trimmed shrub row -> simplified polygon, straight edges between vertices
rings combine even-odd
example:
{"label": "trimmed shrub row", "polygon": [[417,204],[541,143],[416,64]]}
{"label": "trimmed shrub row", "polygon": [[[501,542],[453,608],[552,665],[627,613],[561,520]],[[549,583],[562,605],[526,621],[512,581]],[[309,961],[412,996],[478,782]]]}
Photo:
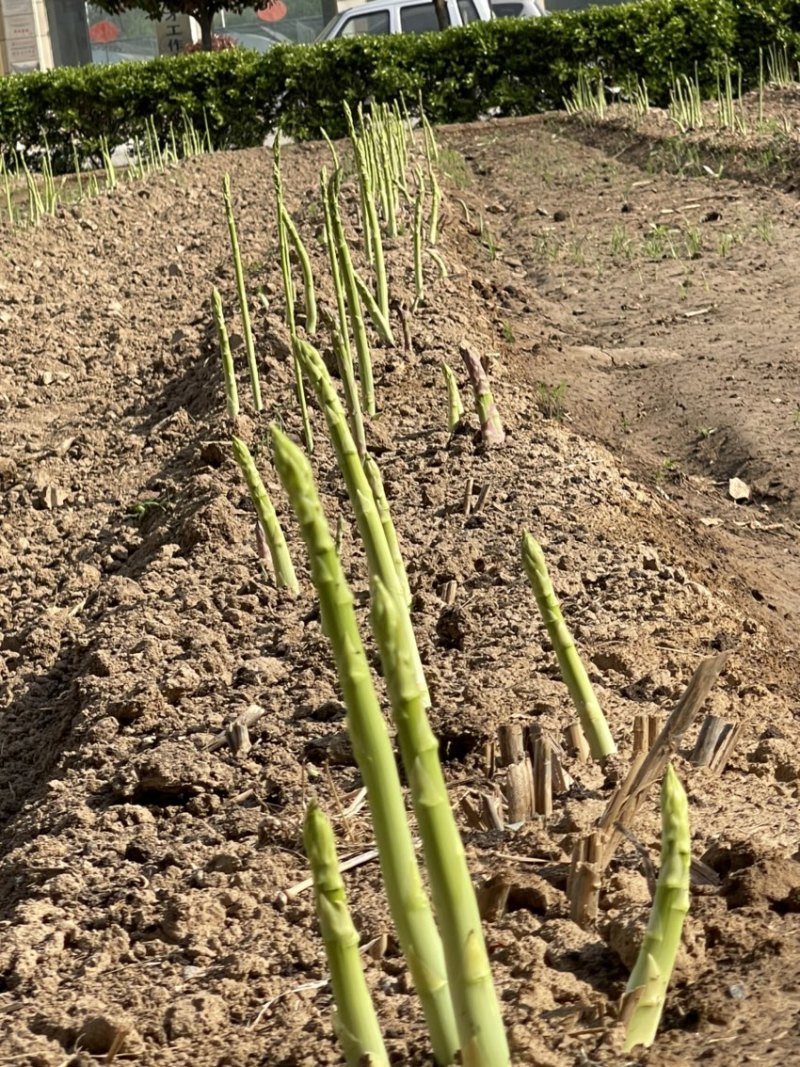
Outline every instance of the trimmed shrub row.
{"label": "trimmed shrub row", "polygon": [[652,102],[666,104],[672,74],[697,75],[709,92],[726,57],[742,67],[745,87],[756,84],[760,49],[786,44],[794,56],[800,55],[800,0],[645,0],[636,4],[596,7],[529,20],[505,19],[435,34],[347,39],[319,45],[278,46],[265,54],[238,50],[161,59],[150,62],[72,68],[0,78],[0,152],[19,146],[34,160],[45,135],[59,171],[73,168],[73,142],[81,160],[97,157],[101,136],[116,145],[144,136],[146,120],[152,115],[166,143],[170,123],[180,127],[184,113],[202,130],[206,120],[216,147],[249,147],[262,144],[269,131],[279,127],[297,140],[317,138],[322,127],[333,137],[344,135],[342,104],[404,97],[410,111],[421,96],[430,119],[437,122],[469,121],[489,112],[515,116],[561,107],[582,66],[600,66],[609,84],[623,84],[634,76],[646,80]]}

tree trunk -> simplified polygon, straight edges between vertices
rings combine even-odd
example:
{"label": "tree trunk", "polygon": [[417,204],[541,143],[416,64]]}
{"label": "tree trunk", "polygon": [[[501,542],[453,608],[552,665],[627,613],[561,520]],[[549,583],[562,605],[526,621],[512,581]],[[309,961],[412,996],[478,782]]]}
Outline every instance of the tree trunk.
{"label": "tree trunk", "polygon": [[447,30],[450,26],[450,22],[445,0],[433,0],[433,2],[440,30]]}
{"label": "tree trunk", "polygon": [[197,15],[200,24],[202,48],[205,51],[212,51],[212,35],[213,13],[206,13],[204,12]]}

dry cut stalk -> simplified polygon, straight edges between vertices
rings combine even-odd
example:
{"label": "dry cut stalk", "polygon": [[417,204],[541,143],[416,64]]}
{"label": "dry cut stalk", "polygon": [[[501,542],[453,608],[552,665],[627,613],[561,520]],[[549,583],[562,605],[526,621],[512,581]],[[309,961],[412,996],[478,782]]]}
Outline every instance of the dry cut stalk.
{"label": "dry cut stalk", "polygon": [[491,391],[487,374],[477,353],[466,342],[460,345],[460,353],[465,364],[473,390],[476,411],[480,422],[480,430],[483,441],[488,446],[503,444],[505,437],[505,432],[495,403]]}
{"label": "dry cut stalk", "polygon": [[359,938],[348,909],[344,884],[340,872],[333,833],[329,821],[313,801],[307,811],[304,826],[304,844],[312,870],[317,913],[330,973],[331,986],[336,1007],[334,1027],[348,1067],[361,1067],[365,1061],[376,1067],[388,1067],[389,1063],[380,1028],[364,975],[359,947]]}
{"label": "dry cut stalk", "polygon": [[559,604],[551,583],[541,547],[529,532],[524,532],[522,544],[522,554],[523,564],[559,663],[561,673],[574,704],[592,756],[596,760],[603,760],[617,751],[613,738],[578,652],[571,634],[564,621]]}

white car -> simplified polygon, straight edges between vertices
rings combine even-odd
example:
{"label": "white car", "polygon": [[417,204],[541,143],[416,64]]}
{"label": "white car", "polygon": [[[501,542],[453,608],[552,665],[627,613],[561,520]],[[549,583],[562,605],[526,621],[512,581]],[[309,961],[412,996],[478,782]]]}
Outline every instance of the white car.
{"label": "white car", "polygon": [[490,0],[492,12],[495,18],[516,17],[543,17],[546,13],[543,3],[539,4],[533,0]]}
{"label": "white car", "polygon": [[[439,31],[439,24],[432,0],[369,0],[335,16],[316,37],[317,42],[360,35],[411,34]],[[445,0],[446,8],[450,26],[463,26],[475,21],[490,21],[493,16],[488,0]]]}

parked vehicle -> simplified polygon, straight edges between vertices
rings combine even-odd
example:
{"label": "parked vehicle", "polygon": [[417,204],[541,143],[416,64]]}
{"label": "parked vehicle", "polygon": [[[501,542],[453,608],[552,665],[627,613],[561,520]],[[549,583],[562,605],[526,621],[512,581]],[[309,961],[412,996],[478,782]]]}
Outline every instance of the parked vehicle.
{"label": "parked vehicle", "polygon": [[534,0],[490,0],[492,12],[495,18],[516,17],[543,17],[547,13],[541,5]]}
{"label": "parked vehicle", "polygon": [[[435,9],[431,0],[368,0],[368,2],[342,12],[333,18],[316,38],[318,42],[366,34],[374,35],[431,32],[440,29]],[[488,0],[446,0],[446,10],[451,26],[463,26],[475,21],[491,21],[492,13]]]}

